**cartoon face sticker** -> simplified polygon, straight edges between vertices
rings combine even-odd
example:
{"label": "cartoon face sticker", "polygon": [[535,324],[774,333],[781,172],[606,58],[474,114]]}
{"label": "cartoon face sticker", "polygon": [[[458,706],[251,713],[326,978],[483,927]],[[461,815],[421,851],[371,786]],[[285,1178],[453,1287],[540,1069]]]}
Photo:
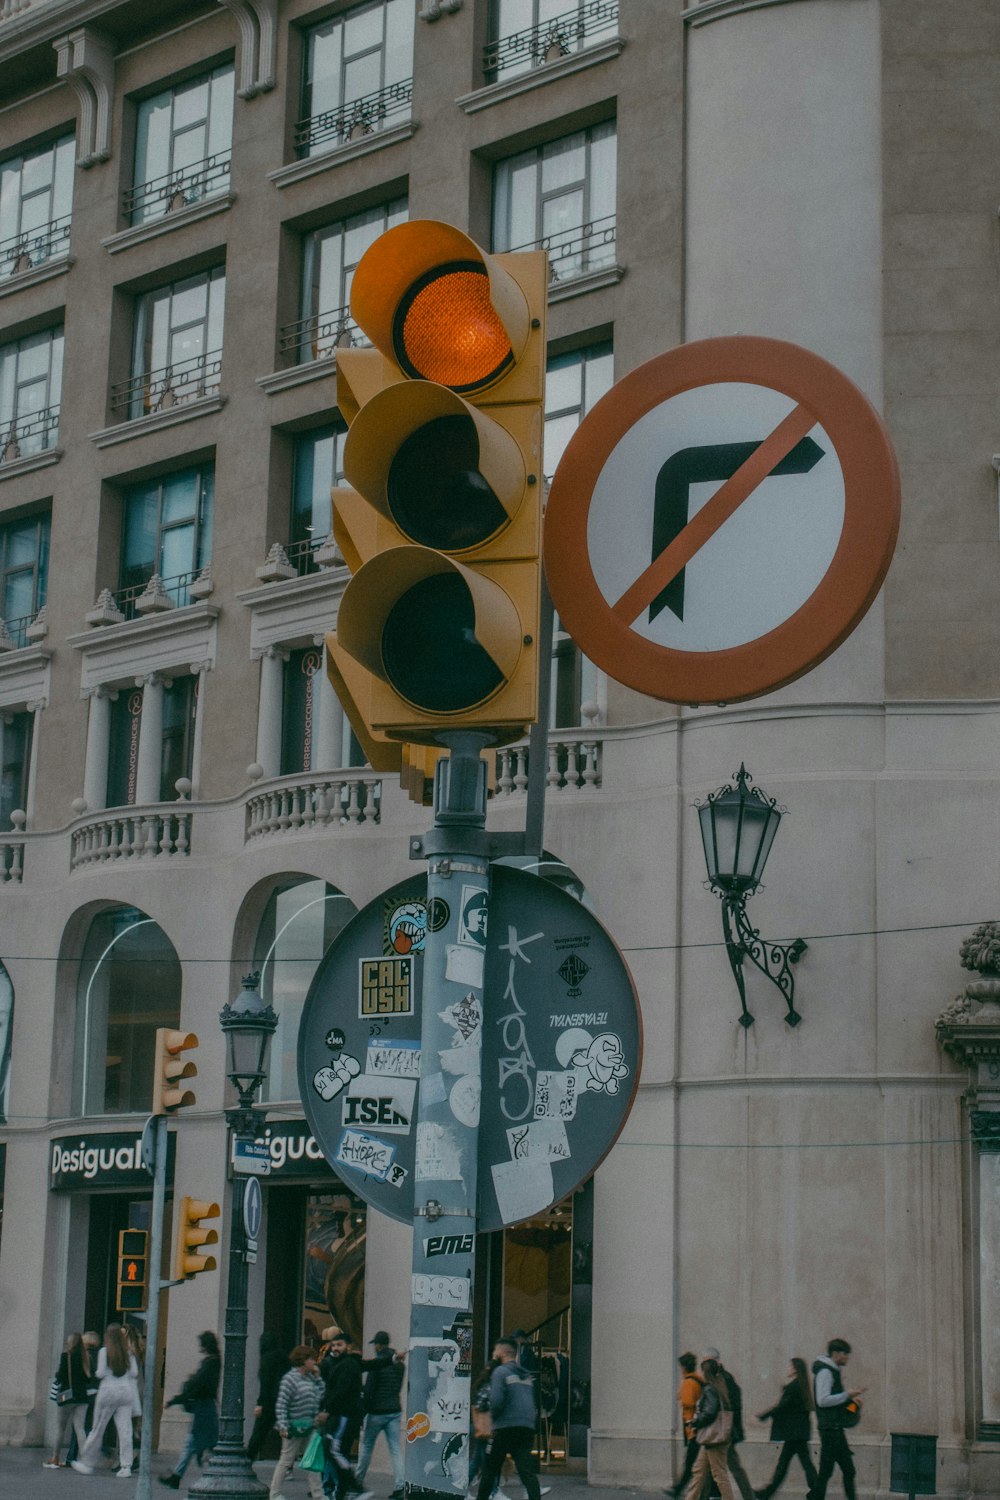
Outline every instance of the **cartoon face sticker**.
{"label": "cartoon face sticker", "polygon": [[629,1068],[624,1064],[622,1046],[618,1036],[611,1033],[603,1033],[590,1041],[589,1048],[575,1052],[571,1060],[574,1067],[587,1068],[589,1073],[586,1086],[589,1091],[603,1091],[613,1095],[619,1093],[619,1079],[629,1076]]}
{"label": "cartoon face sticker", "polygon": [[390,951],[403,955],[423,951],[427,928],[427,910],[421,902],[406,902],[392,908],[387,915],[386,928],[387,940]]}

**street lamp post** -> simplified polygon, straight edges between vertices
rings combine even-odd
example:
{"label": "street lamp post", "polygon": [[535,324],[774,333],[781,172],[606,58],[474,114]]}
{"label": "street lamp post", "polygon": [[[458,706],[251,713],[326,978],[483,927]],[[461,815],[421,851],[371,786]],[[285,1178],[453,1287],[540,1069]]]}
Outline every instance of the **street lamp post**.
{"label": "street lamp post", "polygon": [[[199,1479],[188,1489],[191,1496],[225,1496],[229,1500],[262,1500],[269,1490],[257,1477],[244,1446],[244,1392],[248,1314],[247,1301],[248,1275],[242,1199],[234,1181],[231,1197],[231,1216],[221,1413],[219,1438]],[[263,1126],[265,1114],[254,1106],[254,1097],[267,1077],[269,1045],[279,1018],[271,1006],[265,1004],[258,990],[259,974],[252,974],[243,979],[240,994],[220,1012],[220,1021],[227,1043],[227,1074],[239,1096],[238,1106],[226,1111],[228,1145],[233,1139],[257,1137]]]}

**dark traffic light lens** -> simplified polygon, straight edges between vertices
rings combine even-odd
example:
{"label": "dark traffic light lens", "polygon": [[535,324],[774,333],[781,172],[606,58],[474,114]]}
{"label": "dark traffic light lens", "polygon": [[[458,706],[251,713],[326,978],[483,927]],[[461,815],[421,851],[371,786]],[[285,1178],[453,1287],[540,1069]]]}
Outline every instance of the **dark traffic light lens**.
{"label": "dark traffic light lens", "polygon": [[514,360],[508,334],[491,300],[489,277],[481,264],[471,261],[438,266],[414,283],[401,302],[394,322],[393,341],[397,360],[408,375],[442,384],[459,393],[475,391],[491,384]]}
{"label": "dark traffic light lens", "polygon": [[450,713],[471,708],[488,699],[504,682],[503,674],[474,636],[474,607],[466,583],[457,573],[441,573],[421,580],[399,599],[386,617],[381,640],[382,659],[390,685],[411,705],[429,712]]}
{"label": "dark traffic light lens", "polygon": [[450,552],[460,552],[488,540],[508,522],[507,513],[479,470],[479,448],[475,425],[469,417],[458,415],[438,418],[413,432],[401,445],[391,465],[387,482],[387,496],[393,519],[406,536],[418,544]]}

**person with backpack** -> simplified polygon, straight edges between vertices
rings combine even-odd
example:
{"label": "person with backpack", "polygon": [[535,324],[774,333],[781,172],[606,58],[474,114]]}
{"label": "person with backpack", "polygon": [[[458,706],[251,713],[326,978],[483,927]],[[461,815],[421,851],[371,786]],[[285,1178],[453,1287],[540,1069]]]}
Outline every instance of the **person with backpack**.
{"label": "person with backpack", "polygon": [[819,1357],[813,1364],[814,1397],[820,1441],[820,1460],[818,1476],[811,1492],[811,1500],[825,1500],[826,1488],[835,1466],[840,1468],[846,1500],[856,1500],[855,1473],[853,1458],[844,1430],[855,1423],[860,1410],[858,1402],[865,1388],[845,1389],[841,1373],[851,1355],[851,1347],[847,1340],[836,1338],[827,1343],[827,1357]]}
{"label": "person with backpack", "polygon": [[757,1500],[770,1500],[781,1486],[793,1457],[797,1457],[805,1473],[808,1492],[812,1491],[817,1479],[817,1473],[811,1458],[808,1445],[811,1435],[811,1415],[813,1403],[807,1366],[801,1358],[791,1357],[787,1374],[787,1382],[782,1389],[779,1400],[773,1407],[758,1415],[758,1421],[771,1420],[770,1441],[782,1443],[774,1473],[768,1484],[756,1492]]}
{"label": "person with backpack", "polygon": [[695,1439],[699,1446],[685,1500],[698,1500],[711,1477],[718,1487],[722,1500],[734,1500],[729,1471],[729,1457],[733,1427],[733,1412],[729,1389],[718,1360],[705,1356],[700,1366],[703,1383],[693,1419]]}
{"label": "person with backpack", "polygon": [[362,1395],[362,1403],[365,1415],[356,1470],[356,1478],[359,1485],[363,1485],[378,1435],[383,1433],[390,1454],[395,1486],[388,1500],[403,1500],[405,1474],[401,1442],[401,1408],[400,1395],[405,1367],[390,1344],[388,1332],[379,1330],[370,1341],[374,1348],[374,1358],[362,1361],[361,1367],[365,1377]]}

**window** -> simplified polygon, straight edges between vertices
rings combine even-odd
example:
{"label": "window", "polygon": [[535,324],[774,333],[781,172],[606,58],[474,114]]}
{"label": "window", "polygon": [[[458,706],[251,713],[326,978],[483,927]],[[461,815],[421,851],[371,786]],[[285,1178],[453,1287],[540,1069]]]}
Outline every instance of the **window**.
{"label": "window", "polygon": [[303,118],[296,128],[295,144],[300,157],[326,151],[409,118],[412,89],[414,0],[376,0],[339,14],[306,32],[303,86]]}
{"label": "window", "polygon": [[503,251],[541,247],[549,250],[551,281],[562,282],[615,264],[616,216],[616,123],[608,122],[562,138],[498,163],[494,183],[494,250]]}
{"label": "window", "polygon": [[225,287],[225,268],[218,267],[157,289],[141,297],[136,306],[131,379],[114,387],[113,405],[132,419],[219,392]]}
{"label": "window", "polygon": [[54,447],[57,440],[63,357],[63,331],[62,326],[32,334],[0,346],[0,463],[34,455]]}
{"label": "window", "polygon": [[8,832],[12,829],[11,813],[16,810],[26,811],[34,715],[22,710],[0,716],[0,831]]}
{"label": "window", "polygon": [[27,270],[67,251],[69,242],[74,162],[74,136],[70,134],[0,164],[0,278]]}
{"label": "window", "polygon": [[183,675],[174,679],[163,691],[161,769],[159,801],[173,801],[177,796],[176,781],[183,777],[191,778],[195,715],[201,675]]}
{"label": "window", "polygon": [[350,319],[350,294],[354,271],[363,254],[381,234],[407,219],[407,199],[399,199],[338,221],[306,236],[303,245],[300,321],[283,332],[282,347],[300,362],[331,354],[338,344],[367,342]]}
{"label": "window", "polygon": [[16,521],[0,527],[0,617],[15,648],[23,647],[27,643],[26,630],[44,604],[46,597],[50,526],[50,518],[47,514]]}
{"label": "window", "polygon": [[155,572],[159,575],[169,596],[178,606],[190,603],[190,584],[210,560],[214,495],[214,466],[206,465],[161,476],[131,487],[124,495],[120,587],[115,599],[128,619],[135,615],[135,602]]}
{"label": "window", "polygon": [[230,169],[233,105],[234,69],[229,63],[142,101],[137,105],[134,186],[125,195],[124,210],[131,224],[141,224],[228,188]]}
{"label": "window", "polygon": [[156,1028],[178,1026],[180,1013],[181,970],[174,948],[157,924],[134,908],[118,907],[95,916],[86,938],[78,983],[75,1056],[76,1062],[74,1112],[85,1115],[148,1112],[152,1098]]}
{"label": "window", "polygon": [[343,423],[339,422],[297,435],[294,441],[292,478],[292,499],[289,540],[289,556],[302,573],[310,571],[312,552],[328,538],[332,531],[332,511],[331,488],[343,481],[343,451],[347,433]]}
{"label": "window", "polygon": [[488,81],[515,76],[612,37],[617,33],[618,0],[492,0],[490,11],[490,41],[484,52],[484,72]]}

